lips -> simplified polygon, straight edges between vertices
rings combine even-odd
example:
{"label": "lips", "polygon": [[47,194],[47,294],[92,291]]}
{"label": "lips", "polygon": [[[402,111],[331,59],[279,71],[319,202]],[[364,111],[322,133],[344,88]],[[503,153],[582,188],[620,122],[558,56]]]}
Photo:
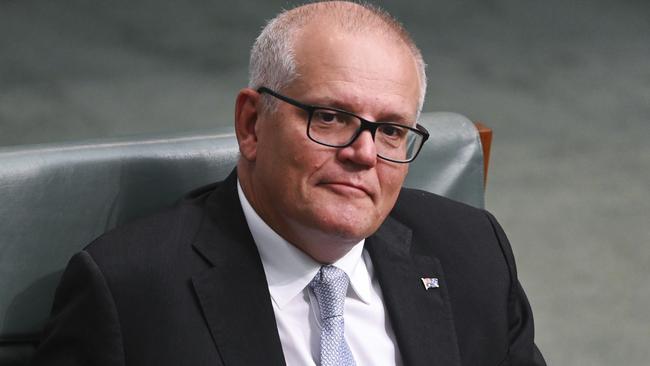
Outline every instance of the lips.
{"label": "lips", "polygon": [[359,196],[372,196],[371,190],[364,185],[351,182],[343,181],[326,181],[318,184],[324,186],[338,193],[346,195]]}

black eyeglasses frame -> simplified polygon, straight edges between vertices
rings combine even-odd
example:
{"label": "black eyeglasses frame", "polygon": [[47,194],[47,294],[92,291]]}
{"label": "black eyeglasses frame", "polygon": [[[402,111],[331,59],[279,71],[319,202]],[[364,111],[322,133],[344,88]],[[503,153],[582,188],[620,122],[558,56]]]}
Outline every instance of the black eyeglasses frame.
{"label": "black eyeglasses frame", "polygon": [[[416,123],[415,128],[409,127],[402,124],[390,122],[375,122],[369,121],[359,116],[348,111],[336,108],[302,103],[296,100],[278,93],[266,87],[261,87],[256,90],[260,94],[268,94],[285,102],[308,112],[307,135],[310,140],[321,145],[336,148],[344,148],[353,144],[354,142],[363,131],[369,131],[374,142],[376,130],[383,126],[393,126],[401,128],[405,128],[421,136],[423,140],[411,159],[406,160],[397,160],[385,157],[378,153],[377,156],[382,159],[397,163],[410,163],[417,157],[423,146],[430,136],[425,127]],[[334,111],[338,113],[342,113],[351,116],[360,120],[361,124],[358,130],[345,145],[335,145],[324,143],[313,138],[310,133],[310,125],[314,112],[321,109]]]}

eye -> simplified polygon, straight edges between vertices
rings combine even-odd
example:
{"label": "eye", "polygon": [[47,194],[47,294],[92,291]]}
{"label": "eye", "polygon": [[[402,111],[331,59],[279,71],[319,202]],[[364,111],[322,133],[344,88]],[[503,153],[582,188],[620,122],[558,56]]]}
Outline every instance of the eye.
{"label": "eye", "polygon": [[406,133],[404,128],[392,125],[382,125],[380,126],[379,126],[377,131],[381,133],[383,137],[394,139],[400,139],[404,137]]}
{"label": "eye", "polygon": [[327,123],[334,122],[338,121],[339,119],[336,113],[328,111],[322,110],[318,110],[314,112],[314,116],[313,117],[316,121],[321,122]]}
{"label": "eye", "polygon": [[358,118],[348,114],[332,110],[322,109],[318,109],[313,112],[312,119],[312,123],[316,123],[325,126],[331,127],[335,125],[339,127],[358,125]]}

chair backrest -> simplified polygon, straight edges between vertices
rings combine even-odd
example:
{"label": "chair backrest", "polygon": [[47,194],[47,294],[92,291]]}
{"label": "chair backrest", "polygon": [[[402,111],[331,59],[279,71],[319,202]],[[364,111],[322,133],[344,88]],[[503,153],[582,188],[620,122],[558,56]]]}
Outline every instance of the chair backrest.
{"label": "chair backrest", "polygon": [[[57,283],[69,258],[97,236],[119,224],[172,203],[192,188],[224,178],[235,167],[238,151],[234,133],[195,136],[94,141],[68,144],[23,146],[0,149],[0,365],[22,365],[30,357],[49,312]],[[451,113],[431,113],[422,115],[422,122],[432,135],[418,158],[411,166],[406,185],[438,193],[477,206],[483,206],[483,158],[477,130],[465,117]]]}

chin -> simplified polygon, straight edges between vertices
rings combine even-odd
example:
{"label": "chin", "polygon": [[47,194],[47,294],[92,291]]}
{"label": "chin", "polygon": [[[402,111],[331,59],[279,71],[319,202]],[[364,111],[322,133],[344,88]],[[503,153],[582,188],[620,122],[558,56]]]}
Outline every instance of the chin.
{"label": "chin", "polygon": [[377,229],[383,220],[374,219],[366,213],[369,211],[363,211],[345,212],[345,210],[340,210],[334,209],[333,215],[320,221],[317,226],[321,231],[345,240],[357,242],[373,234]]}
{"label": "chin", "polygon": [[312,190],[302,197],[304,204],[295,217],[303,217],[302,223],[303,227],[308,227],[324,237],[332,237],[349,242],[357,242],[373,234],[381,224],[386,216],[379,211],[381,210],[369,195],[360,196],[356,195],[352,196],[326,188],[320,187],[320,189]]}

